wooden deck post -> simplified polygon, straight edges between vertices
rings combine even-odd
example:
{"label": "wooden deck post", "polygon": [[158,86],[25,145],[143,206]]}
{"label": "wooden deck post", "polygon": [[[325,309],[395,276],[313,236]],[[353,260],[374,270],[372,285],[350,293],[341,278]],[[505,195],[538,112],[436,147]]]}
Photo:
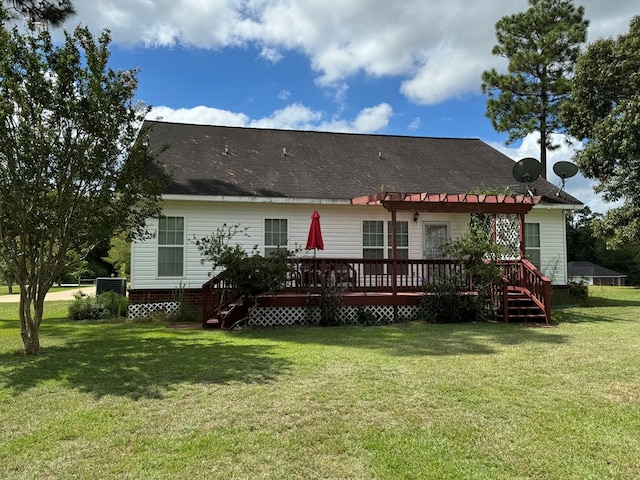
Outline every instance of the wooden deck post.
{"label": "wooden deck post", "polygon": [[[520,256],[521,260],[526,259],[525,231],[525,214],[523,213],[518,214],[519,218],[519,226]],[[521,261],[519,264],[519,286],[523,286],[524,268]]]}
{"label": "wooden deck post", "polygon": [[[396,226],[397,218],[397,212],[395,209],[391,211],[392,222],[392,294],[395,298],[397,295],[397,230]],[[394,322],[397,322],[398,318],[398,310],[397,305],[394,301],[393,316],[394,314]]]}

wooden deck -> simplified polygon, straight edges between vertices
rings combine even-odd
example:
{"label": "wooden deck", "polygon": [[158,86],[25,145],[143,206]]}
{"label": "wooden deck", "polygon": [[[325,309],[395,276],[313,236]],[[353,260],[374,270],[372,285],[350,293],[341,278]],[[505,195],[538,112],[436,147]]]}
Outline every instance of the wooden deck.
{"label": "wooden deck", "polygon": [[[256,299],[260,307],[302,307],[319,302],[324,290],[329,286],[339,287],[342,306],[388,306],[419,305],[426,285],[441,282],[451,278],[466,279],[467,284],[466,295],[474,295],[473,279],[469,278],[462,264],[452,260],[424,260],[354,259],[329,258],[315,259],[292,259],[292,274],[278,293],[261,295]],[[526,260],[499,261],[502,272],[502,282],[493,287],[494,303],[499,305],[500,317],[503,321],[535,320],[550,321],[550,281],[534,266]],[[233,288],[225,282],[224,275],[218,275],[203,286],[203,326],[219,325],[223,328],[238,320],[246,309],[239,307],[243,303],[233,296]]]}

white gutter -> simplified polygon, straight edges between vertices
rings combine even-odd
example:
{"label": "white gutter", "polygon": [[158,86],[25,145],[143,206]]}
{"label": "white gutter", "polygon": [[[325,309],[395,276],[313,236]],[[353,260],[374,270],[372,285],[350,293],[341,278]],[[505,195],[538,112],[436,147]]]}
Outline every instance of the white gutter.
{"label": "white gutter", "polygon": [[310,204],[333,205],[351,205],[351,200],[336,199],[302,198],[276,197],[239,196],[192,195],[186,194],[165,194],[161,198],[166,201],[203,202],[249,203],[270,204]]}
{"label": "white gutter", "polygon": [[[161,197],[166,201],[201,202],[247,203],[264,204],[306,204],[329,205],[352,205],[351,199],[298,198],[282,197],[237,196],[203,195],[179,194],[166,194]],[[579,210],[584,208],[585,206],[581,204],[553,204],[539,203],[533,206],[534,209],[561,210]]]}
{"label": "white gutter", "polygon": [[582,204],[553,204],[539,203],[534,205],[533,209],[542,210],[540,209],[553,210],[580,210],[586,207]]}

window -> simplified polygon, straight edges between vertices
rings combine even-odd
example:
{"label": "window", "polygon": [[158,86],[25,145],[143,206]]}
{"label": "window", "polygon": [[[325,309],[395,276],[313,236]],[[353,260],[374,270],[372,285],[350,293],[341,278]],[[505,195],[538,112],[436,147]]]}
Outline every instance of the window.
{"label": "window", "polygon": [[[409,259],[408,252],[409,240],[408,225],[408,221],[397,221],[396,224],[397,259]],[[388,220],[387,225],[387,232],[388,258],[393,258],[392,245],[393,245],[392,222]]]}
{"label": "window", "polygon": [[424,257],[427,259],[439,259],[444,258],[444,247],[448,240],[448,224],[424,223],[424,234],[423,238],[424,244]]}
{"label": "window", "polygon": [[[384,221],[365,221],[363,223],[363,259],[380,259],[384,258]],[[375,275],[383,273],[383,265],[373,265],[365,264],[364,269],[364,273],[367,275]]]}
{"label": "window", "polygon": [[[409,229],[407,221],[396,221],[396,247],[397,259],[409,259]],[[392,221],[387,221],[387,231],[388,233],[387,237],[388,252],[387,254],[389,259],[393,258],[393,248]],[[406,275],[408,271],[408,265],[405,264],[398,267],[397,274]]]}
{"label": "window", "polygon": [[283,247],[287,248],[288,238],[288,224],[287,219],[265,219],[264,237],[265,257],[269,256],[279,248]]}
{"label": "window", "polygon": [[163,217],[159,217],[158,230],[158,277],[182,277],[184,272],[184,217]]}
{"label": "window", "polygon": [[541,259],[540,236],[540,223],[525,223],[524,227],[525,247],[525,252],[526,258],[538,268],[541,268]]}
{"label": "window", "polygon": [[[392,234],[392,222],[388,221],[386,229],[386,243],[385,238],[384,221],[365,221],[363,223],[363,259],[374,259],[393,258],[392,245],[393,245]],[[407,221],[397,221],[396,225],[397,259],[409,259],[409,229]],[[365,269],[365,274],[382,274],[382,264],[375,268],[369,265]],[[385,258],[385,249],[387,253]]]}
{"label": "window", "polygon": [[380,221],[363,221],[363,258],[378,259],[384,258],[384,222]]}

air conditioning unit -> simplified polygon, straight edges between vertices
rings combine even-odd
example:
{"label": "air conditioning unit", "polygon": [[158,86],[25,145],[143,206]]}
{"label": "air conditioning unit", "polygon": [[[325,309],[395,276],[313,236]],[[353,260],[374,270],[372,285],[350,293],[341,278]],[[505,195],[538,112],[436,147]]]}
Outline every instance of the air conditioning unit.
{"label": "air conditioning unit", "polygon": [[107,292],[112,291],[122,295],[126,296],[127,292],[127,282],[126,278],[104,277],[100,277],[96,279],[96,295]]}

